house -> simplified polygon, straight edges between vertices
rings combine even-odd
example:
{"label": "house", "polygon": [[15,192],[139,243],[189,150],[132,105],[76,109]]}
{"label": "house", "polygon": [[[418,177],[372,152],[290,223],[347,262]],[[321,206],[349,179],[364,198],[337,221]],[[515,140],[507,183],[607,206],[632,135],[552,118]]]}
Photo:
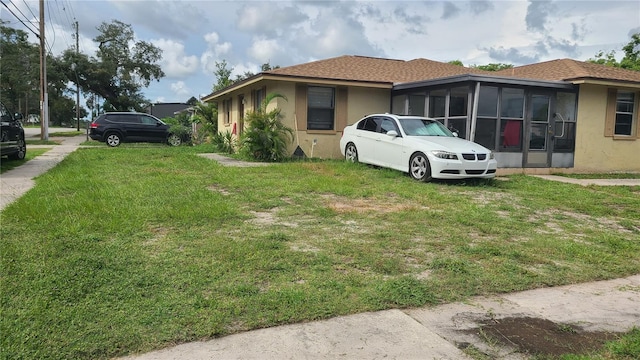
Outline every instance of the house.
{"label": "house", "polygon": [[631,71],[567,59],[556,60],[495,72],[491,72],[423,59],[407,61],[355,56],[342,56],[263,72],[206,96],[202,100],[218,102],[219,132],[228,131],[240,136],[245,126],[244,117],[246,111],[256,109],[267,93],[280,93],[288,99],[275,99],[269,106],[281,108],[284,124],[295,130],[296,140],[291,147],[292,153],[298,144],[307,155],[323,158],[340,158],[339,140],[343,128],[368,114],[389,112],[398,114],[421,115],[437,119],[463,137],[481,144],[493,150],[502,170],[537,172],[581,172],[640,171],[640,161],[629,155],[640,153],[640,72]]}
{"label": "house", "polygon": [[175,117],[176,114],[190,107],[190,105],[185,103],[153,103],[148,106],[146,110],[147,113],[161,119],[168,117]]}

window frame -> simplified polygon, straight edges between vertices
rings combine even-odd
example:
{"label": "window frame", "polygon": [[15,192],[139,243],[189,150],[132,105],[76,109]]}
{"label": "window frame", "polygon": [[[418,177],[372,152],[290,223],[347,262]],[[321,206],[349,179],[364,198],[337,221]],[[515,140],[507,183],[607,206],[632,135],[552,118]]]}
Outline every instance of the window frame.
{"label": "window frame", "polygon": [[[325,86],[309,85],[307,88],[307,123],[306,130],[311,131],[335,131],[336,121],[336,87]],[[312,101],[310,101],[312,94],[312,89],[327,89],[331,90],[331,97],[330,106],[312,106]],[[321,121],[310,121],[313,115],[320,115],[324,112],[327,113],[323,115],[329,117],[325,119],[321,119]],[[315,124],[327,124],[323,127],[311,126]]]}

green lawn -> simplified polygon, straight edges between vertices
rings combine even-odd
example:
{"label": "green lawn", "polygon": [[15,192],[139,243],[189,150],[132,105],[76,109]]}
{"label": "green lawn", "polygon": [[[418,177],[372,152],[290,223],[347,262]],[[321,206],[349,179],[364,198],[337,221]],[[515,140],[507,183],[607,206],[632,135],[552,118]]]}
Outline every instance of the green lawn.
{"label": "green lawn", "polygon": [[6,171],[10,170],[23,164],[39,155],[41,155],[51,149],[49,148],[36,148],[38,149],[27,148],[26,158],[22,160],[11,160],[5,157],[0,160],[0,173],[4,173]]}
{"label": "green lawn", "polygon": [[199,147],[81,147],[48,173],[37,178],[37,186],[2,212],[0,235],[1,359],[103,359],[264,327],[382,309],[432,305],[462,300],[468,297],[627,276],[640,273],[640,187],[584,187],[517,175],[505,181],[417,183],[401,173],[338,161],[290,163],[250,168],[230,168],[194,155]]}

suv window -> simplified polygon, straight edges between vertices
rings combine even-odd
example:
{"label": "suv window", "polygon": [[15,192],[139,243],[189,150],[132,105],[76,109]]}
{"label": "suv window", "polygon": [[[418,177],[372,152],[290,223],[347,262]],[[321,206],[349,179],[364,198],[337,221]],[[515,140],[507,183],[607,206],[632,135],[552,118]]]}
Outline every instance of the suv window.
{"label": "suv window", "polygon": [[141,123],[140,119],[139,118],[136,114],[108,114],[107,117],[108,120],[115,123]]}
{"label": "suv window", "polygon": [[149,116],[140,116],[140,119],[143,124],[150,125],[154,125],[154,126],[158,123],[157,120]]}
{"label": "suv window", "polygon": [[5,104],[0,103],[0,116],[2,121],[9,122],[13,120],[13,118],[11,114],[4,105]]}

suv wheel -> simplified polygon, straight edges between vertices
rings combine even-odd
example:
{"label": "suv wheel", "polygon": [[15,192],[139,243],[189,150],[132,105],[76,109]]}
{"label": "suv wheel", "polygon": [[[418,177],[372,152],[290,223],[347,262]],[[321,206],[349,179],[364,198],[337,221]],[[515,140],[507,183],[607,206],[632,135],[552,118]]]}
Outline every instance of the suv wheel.
{"label": "suv wheel", "polygon": [[117,146],[121,143],[121,139],[119,134],[115,133],[110,133],[106,136],[105,141],[105,143],[110,146],[112,147],[116,147]]}
{"label": "suv wheel", "polygon": [[26,156],[26,145],[25,140],[24,138],[20,138],[17,143],[17,148],[18,148],[17,152],[10,155],[8,157],[13,160],[23,160]]}
{"label": "suv wheel", "polygon": [[168,144],[172,146],[177,146],[181,145],[182,142],[181,137],[175,134],[170,134],[168,137]]}

